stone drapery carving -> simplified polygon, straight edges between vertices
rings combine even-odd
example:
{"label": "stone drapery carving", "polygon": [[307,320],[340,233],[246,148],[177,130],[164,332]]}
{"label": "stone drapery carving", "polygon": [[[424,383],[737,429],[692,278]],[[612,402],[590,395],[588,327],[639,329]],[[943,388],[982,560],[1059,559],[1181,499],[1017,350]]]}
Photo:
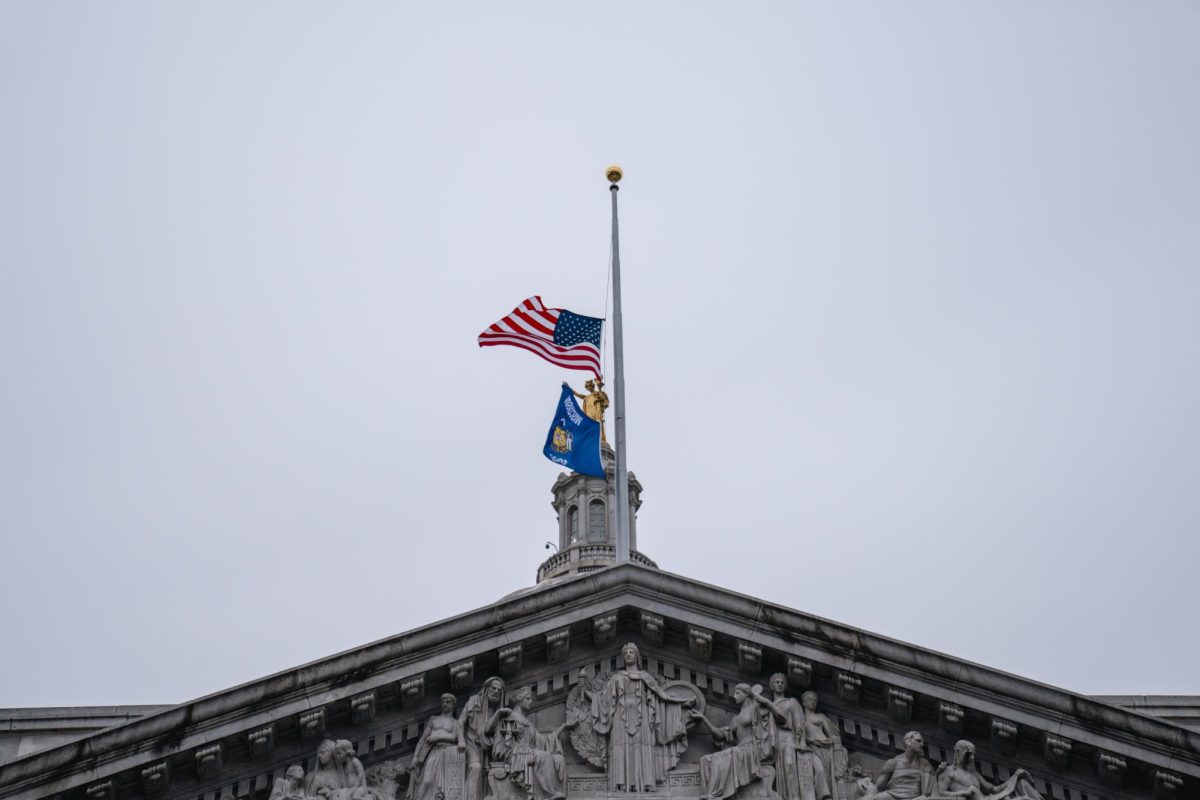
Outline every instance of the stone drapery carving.
{"label": "stone drapery carving", "polygon": [[687,746],[687,709],[695,705],[695,698],[672,696],[665,691],[651,674],[641,669],[639,650],[635,644],[628,643],[622,647],[621,666],[616,672],[597,680],[582,679],[568,699],[568,722],[579,727],[571,740],[580,756],[597,766],[605,766],[609,791],[636,792],[655,792],[666,780],[668,771],[674,768]]}
{"label": "stone drapery carving", "polygon": [[955,744],[953,762],[943,764],[936,774],[936,797],[941,798],[958,798],[968,800],[1044,800],[1034,786],[1032,777],[1024,769],[1017,769],[1003,784],[995,785],[989,782],[977,772],[975,764],[975,747],[970,741],[960,740]]}
{"label": "stone drapery carving", "polygon": [[565,797],[566,783],[566,764],[560,740],[561,732],[570,725],[566,722],[549,733],[540,733],[529,715],[532,704],[532,691],[526,687],[513,692],[510,707],[496,711],[497,723],[492,740],[491,763],[488,780],[493,795],[502,800],[561,800]]}
{"label": "stone drapery carving", "polygon": [[413,756],[408,794],[409,800],[465,800],[466,768],[467,764],[466,751],[467,747],[463,726],[455,715],[456,698],[450,694],[442,694],[440,704],[440,713],[429,719],[422,733]]}

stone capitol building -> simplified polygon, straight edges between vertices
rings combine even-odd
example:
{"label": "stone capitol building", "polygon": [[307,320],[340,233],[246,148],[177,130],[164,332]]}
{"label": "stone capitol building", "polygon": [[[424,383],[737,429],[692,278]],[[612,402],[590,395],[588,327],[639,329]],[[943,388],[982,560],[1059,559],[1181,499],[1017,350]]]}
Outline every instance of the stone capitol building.
{"label": "stone capitol building", "polygon": [[[612,452],[605,449],[609,480],[572,473],[560,475],[551,490],[558,519],[558,550],[538,568],[536,585],[514,592],[492,605],[187,703],[171,706],[0,709],[0,800],[633,800],[910,800],[940,798],[1012,800],[1200,799],[1200,697],[1089,697],[1034,682],[663,571],[637,548],[635,527],[630,562],[616,564]],[[631,473],[628,496],[632,512],[641,507],[641,485]]]}

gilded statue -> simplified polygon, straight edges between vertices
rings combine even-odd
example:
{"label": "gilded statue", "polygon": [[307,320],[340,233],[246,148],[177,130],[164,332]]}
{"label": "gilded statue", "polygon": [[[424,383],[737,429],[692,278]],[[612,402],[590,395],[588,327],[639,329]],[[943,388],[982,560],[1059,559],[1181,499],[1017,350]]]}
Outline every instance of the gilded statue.
{"label": "gilded statue", "polygon": [[1032,777],[1023,769],[1017,769],[1004,783],[997,785],[991,783],[977,773],[975,762],[975,747],[971,741],[961,740],[955,744],[953,762],[944,764],[939,768],[936,778],[936,795],[940,798],[959,798],[966,800],[1042,800],[1042,795],[1035,789]]}
{"label": "gilded statue", "polygon": [[572,388],[572,393],[581,400],[584,414],[588,417],[600,423],[601,427],[601,443],[607,445],[604,421],[604,414],[610,404],[609,397],[603,388],[604,384],[602,378],[598,377],[596,379],[586,381],[585,384],[588,394],[579,393]]}

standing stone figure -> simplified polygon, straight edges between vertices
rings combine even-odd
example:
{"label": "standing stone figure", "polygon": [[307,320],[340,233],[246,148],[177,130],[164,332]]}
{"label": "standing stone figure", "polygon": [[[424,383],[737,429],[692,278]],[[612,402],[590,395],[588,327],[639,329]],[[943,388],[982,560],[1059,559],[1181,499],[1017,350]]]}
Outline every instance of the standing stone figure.
{"label": "standing stone figure", "polygon": [[818,703],[818,694],[813,691],[807,691],[800,695],[804,713],[804,727],[802,740],[820,762],[820,768],[829,786],[831,797],[835,800],[843,800],[842,782],[848,770],[848,757],[835,726],[829,717],[817,711]]}
{"label": "standing stone figure", "polygon": [[408,798],[412,800],[463,800],[464,796],[466,742],[462,726],[454,715],[456,700],[453,694],[443,694],[441,698],[440,713],[429,719],[417,744],[412,761]]}
{"label": "standing stone figure", "polygon": [[924,741],[920,733],[915,731],[909,731],[904,737],[905,752],[885,762],[875,782],[875,792],[866,795],[862,800],[911,800],[933,794],[934,784],[934,777],[932,765],[923,755]]}
{"label": "standing stone figure", "polygon": [[[566,789],[566,765],[560,740],[561,733],[569,725],[565,723],[549,734],[538,732],[529,714],[532,704],[532,692],[527,686],[514,692],[511,698],[512,707],[498,710],[499,722],[493,739],[492,752],[493,767],[489,775],[489,782],[496,797],[506,800],[513,795],[505,784],[510,782],[519,789],[524,800],[563,800]],[[496,767],[497,761],[504,766]]]}
{"label": "standing stone figure", "polygon": [[764,703],[774,716],[775,742],[775,764],[776,768],[775,791],[785,800],[828,800],[831,796],[828,775],[822,761],[810,748],[805,738],[807,728],[805,710],[797,699],[785,697],[787,678],[781,673],[774,673],[769,680],[772,697]]}
{"label": "standing stone figure", "polygon": [[1023,769],[1016,770],[1004,784],[993,785],[977,773],[975,762],[975,747],[970,741],[960,740],[955,745],[953,763],[946,763],[939,768],[936,779],[936,793],[939,797],[960,798],[967,800],[1003,800],[1010,797],[1016,800],[1043,800],[1042,795],[1035,789],[1032,777]]}
{"label": "standing stone figure", "polygon": [[459,718],[466,742],[467,775],[466,780],[466,800],[483,800],[485,792],[484,765],[492,750],[492,736],[499,719],[498,712],[505,708],[505,683],[501,678],[493,676],[486,679],[480,692],[470,697],[465,704]]}
{"label": "standing stone figure", "polygon": [[596,691],[581,688],[590,706],[589,720],[580,724],[590,724],[606,741],[605,763],[610,791],[637,792],[656,791],[666,780],[667,772],[675,767],[687,746],[687,710],[695,701],[672,698],[661,689],[652,675],[640,669],[640,654],[636,644],[628,643],[622,648],[621,667],[609,677],[603,687]]}
{"label": "standing stone figure", "polygon": [[761,687],[738,683],[733,692],[734,700],[740,704],[740,708],[727,727],[718,727],[698,712],[693,712],[692,717],[706,726],[712,734],[715,741],[731,743],[730,747],[701,757],[700,772],[703,796],[707,800],[723,800],[732,796],[742,787],[750,785],[757,780],[771,777],[771,772],[762,765],[773,754],[775,733],[770,710],[761,706],[767,702],[761,694]]}

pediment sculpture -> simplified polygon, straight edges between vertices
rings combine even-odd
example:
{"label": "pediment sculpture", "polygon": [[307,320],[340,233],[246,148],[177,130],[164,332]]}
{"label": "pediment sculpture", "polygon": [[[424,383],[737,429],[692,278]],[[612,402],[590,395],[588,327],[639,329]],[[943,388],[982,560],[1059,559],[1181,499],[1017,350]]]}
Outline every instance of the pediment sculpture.
{"label": "pediment sculpture", "polygon": [[[269,800],[402,800],[487,800],[564,800],[568,794],[568,755],[562,742],[566,733],[578,759],[596,770],[600,794],[680,794],[667,789],[672,775],[682,768],[693,780],[685,795],[713,800],[1044,800],[1029,773],[1018,769],[1002,785],[989,782],[975,768],[975,745],[963,739],[955,745],[953,760],[936,767],[925,757],[923,736],[915,730],[904,735],[904,751],[883,763],[873,777],[856,767],[857,783],[851,774],[848,754],[831,719],[820,711],[815,691],[789,698],[785,674],[772,674],[766,687],[739,683],[731,694],[738,707],[723,725],[707,717],[704,693],[689,682],[662,680],[641,667],[639,647],[630,642],[622,646],[618,669],[592,676],[583,671],[567,697],[561,723],[549,730],[540,730],[533,713],[533,691],[527,685],[510,691],[501,677],[489,677],[458,711],[454,694],[442,694],[438,713],[427,719],[408,765],[394,759],[364,770],[349,740],[325,740],[319,745],[312,773],[295,764],[277,779]],[[711,736],[715,750],[692,756],[688,764],[679,766],[693,736]]]}
{"label": "pediment sculpture", "polygon": [[591,679],[584,675],[568,699],[568,721],[576,730],[570,739],[578,754],[592,764],[605,769],[609,791],[630,793],[655,792],[667,779],[667,773],[674,768],[688,745],[687,731],[690,720],[688,711],[696,706],[698,696],[686,691],[681,696],[670,692],[640,666],[640,652],[635,644],[627,643],[622,647],[620,665],[616,672]]}

